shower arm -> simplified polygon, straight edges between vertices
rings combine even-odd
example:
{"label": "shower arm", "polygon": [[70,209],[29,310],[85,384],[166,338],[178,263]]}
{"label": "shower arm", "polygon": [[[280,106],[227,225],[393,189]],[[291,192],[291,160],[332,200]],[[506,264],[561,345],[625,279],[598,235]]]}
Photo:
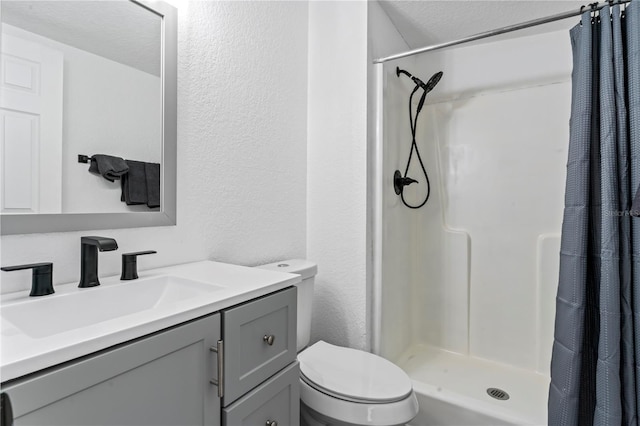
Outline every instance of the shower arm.
{"label": "shower arm", "polygon": [[403,70],[398,67],[396,67],[396,74],[398,78],[402,74],[403,74],[412,79],[412,81],[417,85],[416,89],[419,87],[423,88],[427,93],[427,86],[421,80],[416,77],[415,78],[412,74],[405,70]]}

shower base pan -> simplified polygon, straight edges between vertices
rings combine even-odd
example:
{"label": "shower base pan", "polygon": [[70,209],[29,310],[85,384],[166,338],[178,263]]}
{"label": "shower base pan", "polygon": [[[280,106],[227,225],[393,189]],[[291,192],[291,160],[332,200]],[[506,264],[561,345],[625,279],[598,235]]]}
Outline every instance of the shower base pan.
{"label": "shower base pan", "polygon": [[511,425],[547,425],[547,404],[549,377],[535,372],[481,359],[458,354],[425,345],[415,345],[408,349],[396,363],[411,377],[420,406],[419,415],[409,424],[416,426],[482,426]]}

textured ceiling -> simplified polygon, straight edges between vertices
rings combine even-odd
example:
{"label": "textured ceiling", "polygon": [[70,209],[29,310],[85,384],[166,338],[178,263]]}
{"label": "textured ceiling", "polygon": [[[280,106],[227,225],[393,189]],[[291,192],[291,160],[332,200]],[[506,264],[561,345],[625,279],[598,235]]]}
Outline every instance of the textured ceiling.
{"label": "textured ceiling", "polygon": [[[60,1],[2,0],[2,21],[41,35],[157,75],[160,68],[160,18],[128,1]],[[474,34],[563,12],[579,9],[583,1],[553,0],[518,1],[438,0],[381,0],[380,3],[411,49],[453,40]],[[500,37],[502,38],[518,36],[569,28],[577,23],[577,17]]]}
{"label": "textured ceiling", "polygon": [[[452,0],[446,1],[424,0],[420,1],[394,0],[383,0],[379,2],[411,49],[454,40],[467,36],[539,18],[579,9],[587,1],[546,1],[542,0],[530,1],[460,1]],[[578,18],[570,18],[562,21],[512,33],[501,38],[520,36],[569,28],[578,23]]]}
{"label": "textured ceiling", "polygon": [[161,17],[130,1],[42,1],[20,0],[2,0],[1,5],[3,22],[60,42],[133,67],[155,75],[160,75],[161,53]]}

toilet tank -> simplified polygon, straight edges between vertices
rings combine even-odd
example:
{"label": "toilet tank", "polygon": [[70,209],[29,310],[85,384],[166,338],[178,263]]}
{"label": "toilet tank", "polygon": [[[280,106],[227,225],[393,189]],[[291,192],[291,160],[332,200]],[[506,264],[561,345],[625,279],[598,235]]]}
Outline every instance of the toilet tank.
{"label": "toilet tank", "polygon": [[297,289],[297,352],[299,352],[307,346],[310,340],[310,334],[312,311],[314,279],[317,272],[317,264],[307,260],[301,259],[290,259],[276,262],[264,265],[256,266],[259,268],[297,274],[301,275],[302,281],[296,285]]}

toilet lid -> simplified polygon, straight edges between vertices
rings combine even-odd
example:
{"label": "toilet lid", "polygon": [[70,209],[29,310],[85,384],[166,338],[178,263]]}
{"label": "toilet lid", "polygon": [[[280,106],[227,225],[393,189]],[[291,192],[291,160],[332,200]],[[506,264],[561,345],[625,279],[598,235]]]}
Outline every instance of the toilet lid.
{"label": "toilet lid", "polygon": [[412,391],[412,385],[410,379],[402,369],[385,359],[373,354],[359,350],[336,346],[320,341],[301,352],[298,356],[301,372],[305,381],[320,391],[353,401],[385,403],[398,401],[407,397]]}

